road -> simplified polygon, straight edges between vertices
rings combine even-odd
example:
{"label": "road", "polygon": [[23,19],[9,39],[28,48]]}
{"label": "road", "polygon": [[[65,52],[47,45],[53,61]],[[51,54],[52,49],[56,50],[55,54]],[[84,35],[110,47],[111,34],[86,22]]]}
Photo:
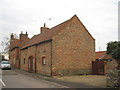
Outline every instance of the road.
{"label": "road", "polygon": [[0,70],[0,76],[2,76],[2,79],[0,79],[0,86],[2,86],[2,88],[52,88],[50,89],[55,88],[99,88],[97,87],[88,85],[84,83],[79,83],[64,81],[58,80],[51,77],[48,77],[40,75],[35,73],[31,73],[23,71],[17,69],[14,69],[10,70],[2,70],[2,73]]}
{"label": "road", "polygon": [[2,70],[2,78],[0,82],[1,85],[2,83],[2,88],[66,88],[68,87],[57,83],[48,81],[46,80],[35,78],[32,77],[24,74],[22,74],[13,70]]}

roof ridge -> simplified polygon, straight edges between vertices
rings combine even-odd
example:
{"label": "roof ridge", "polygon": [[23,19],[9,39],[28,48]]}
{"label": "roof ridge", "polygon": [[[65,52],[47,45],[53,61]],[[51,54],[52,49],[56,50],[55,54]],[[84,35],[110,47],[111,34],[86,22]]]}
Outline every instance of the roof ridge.
{"label": "roof ridge", "polygon": [[65,21],[61,23],[60,23],[55,26],[51,28],[50,29],[50,30],[63,24],[71,20],[69,19]]}

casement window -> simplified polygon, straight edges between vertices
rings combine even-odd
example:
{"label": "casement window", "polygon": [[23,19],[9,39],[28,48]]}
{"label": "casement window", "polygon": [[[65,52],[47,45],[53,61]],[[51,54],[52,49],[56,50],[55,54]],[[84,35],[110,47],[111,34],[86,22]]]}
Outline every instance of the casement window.
{"label": "casement window", "polygon": [[44,56],[42,56],[42,65],[46,65],[46,57]]}

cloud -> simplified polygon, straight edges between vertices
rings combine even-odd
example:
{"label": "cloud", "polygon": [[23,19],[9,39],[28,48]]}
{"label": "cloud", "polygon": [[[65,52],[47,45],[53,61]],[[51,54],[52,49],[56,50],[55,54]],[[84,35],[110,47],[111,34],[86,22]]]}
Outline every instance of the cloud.
{"label": "cloud", "polygon": [[[5,39],[4,38],[9,36],[10,33],[15,33],[19,34],[22,31],[28,31],[29,36],[31,37],[35,34],[41,33],[40,32],[40,27],[43,26],[44,22],[50,28],[64,21],[69,19],[75,14],[77,14],[80,19],[86,27],[88,30],[96,40],[96,48],[97,52],[101,46],[101,50],[105,50],[107,42],[114,40],[117,40],[118,34],[118,1],[120,0],[0,0],[0,35],[2,39],[1,41]],[[51,18],[51,20],[48,19]]]}

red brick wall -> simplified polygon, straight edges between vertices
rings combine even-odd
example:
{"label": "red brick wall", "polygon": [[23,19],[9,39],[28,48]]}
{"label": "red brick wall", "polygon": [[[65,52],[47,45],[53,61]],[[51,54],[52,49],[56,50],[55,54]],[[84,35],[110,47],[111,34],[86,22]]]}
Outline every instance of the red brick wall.
{"label": "red brick wall", "polygon": [[18,68],[19,64],[19,48],[16,48],[11,51],[10,52],[10,61],[12,65],[13,66],[17,68]]}
{"label": "red brick wall", "polygon": [[[45,75],[51,76],[51,42],[46,42],[48,43],[41,44],[37,46],[37,52],[36,50],[37,54],[36,53],[37,57],[36,55],[37,59],[36,57],[37,63],[37,73],[39,73]],[[46,64],[44,65],[42,65],[42,57],[44,56],[46,60]]]}
{"label": "red brick wall", "polygon": [[[21,58],[20,67],[22,70],[26,70],[27,72],[28,68],[28,49],[23,49],[25,50],[21,50]],[[24,64],[24,60],[25,58],[25,62]]]}
{"label": "red brick wall", "polygon": [[118,64],[116,60],[115,59],[111,59],[113,60],[111,61],[106,62],[106,71],[109,70],[113,70],[117,69]]}
{"label": "red brick wall", "polygon": [[53,64],[52,67],[53,75],[57,75],[72,74],[90,74],[92,69],[91,62],[95,60],[95,41],[89,34],[82,25],[77,18],[74,18],[66,28],[65,28],[59,33],[53,37],[52,52],[52,60]]}
{"label": "red brick wall", "polygon": [[[28,58],[31,56],[33,56],[35,61],[36,58],[36,73],[39,73],[45,75],[51,76],[51,42],[47,42],[47,43],[42,44],[28,48],[28,49],[21,50],[21,69],[24,70],[28,71]],[[42,65],[42,57],[45,56],[46,60],[46,65]],[[24,62],[24,57],[25,59],[25,65]],[[35,68],[34,69],[35,71]]]}
{"label": "red brick wall", "polygon": [[[31,46],[33,47],[29,47],[28,49],[21,50],[21,69],[29,71],[28,70],[28,60],[30,56],[34,57],[34,64],[35,66],[35,55],[36,51],[35,53],[36,49],[36,46]],[[33,66],[33,70],[35,71],[35,67]],[[25,62],[24,64],[24,60],[25,58]]]}
{"label": "red brick wall", "polygon": [[[20,38],[19,36],[20,39],[12,39],[11,37],[12,41],[10,43],[10,49],[12,49],[13,49],[13,50],[10,51],[9,55],[10,53],[10,57],[9,57],[12,65],[17,68],[21,67],[20,66],[19,64],[21,63],[20,60],[21,60],[20,55],[21,55],[20,50],[20,49],[24,44],[25,46],[25,44],[29,39],[27,34],[20,34]],[[20,48],[15,48],[14,50],[13,48],[15,47],[19,47]]]}

